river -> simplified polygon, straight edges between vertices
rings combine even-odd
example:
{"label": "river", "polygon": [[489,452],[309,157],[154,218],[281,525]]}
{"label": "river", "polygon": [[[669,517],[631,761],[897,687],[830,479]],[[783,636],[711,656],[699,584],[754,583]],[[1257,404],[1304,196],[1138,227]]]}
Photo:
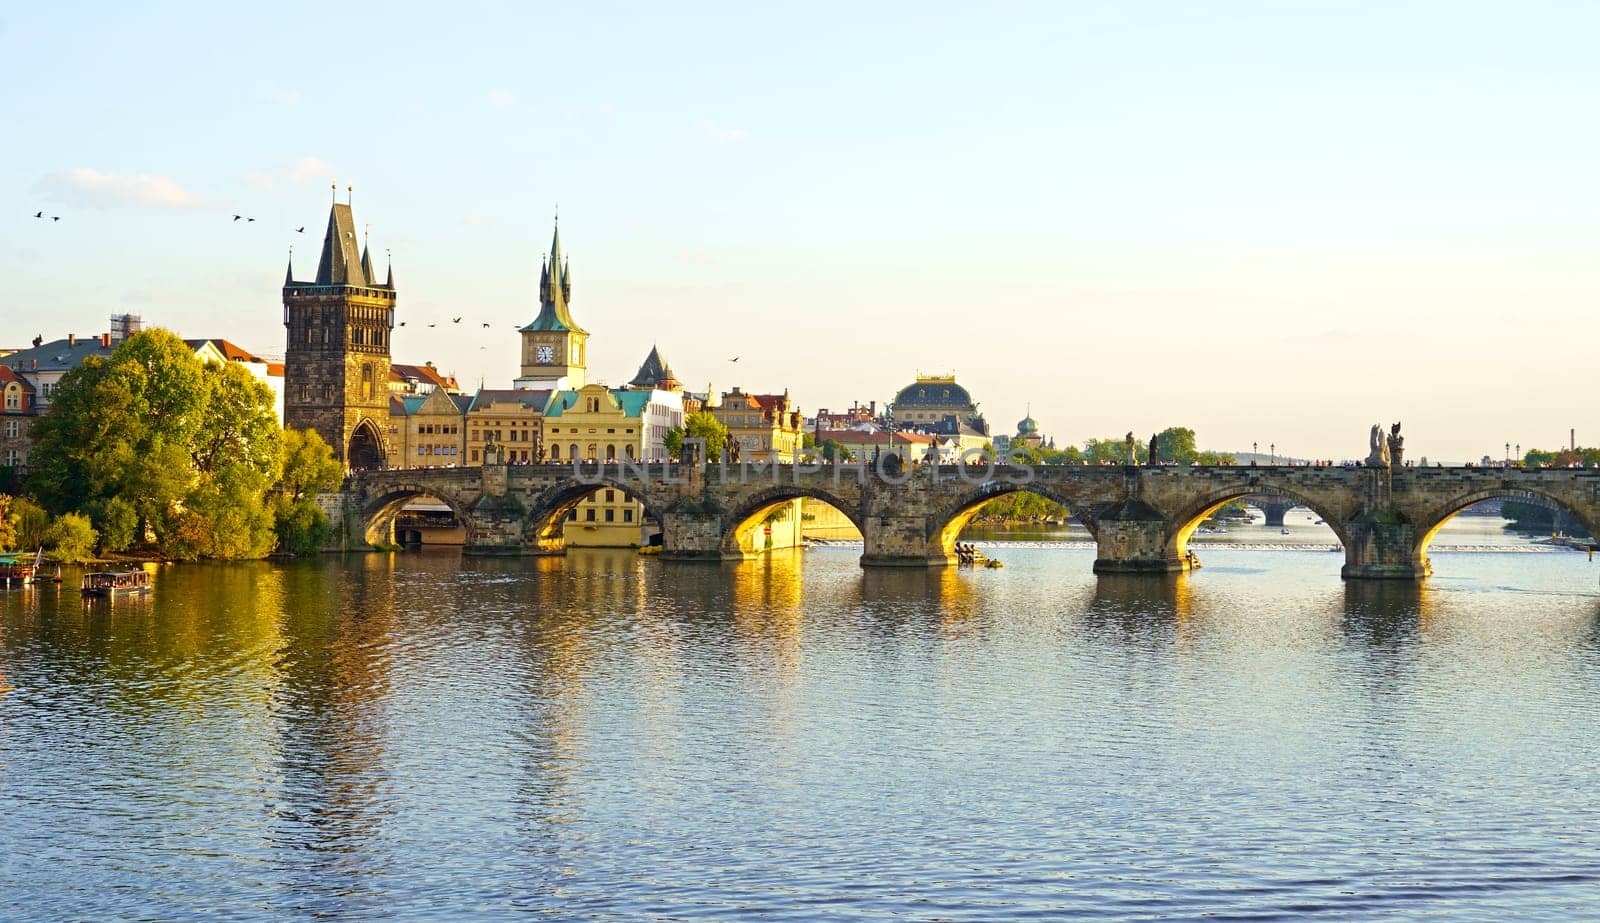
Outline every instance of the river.
{"label": "river", "polygon": [[1590,915],[1600,899],[1600,567],[1577,553],[1440,553],[1424,586],[1341,582],[1338,553],[1209,547],[1203,571],[1170,578],[1093,578],[1087,548],[994,544],[1003,570],[861,571],[853,548],[811,549],[738,565],[686,565],[602,550],[542,560],[465,558],[453,551],[160,569],[153,596],[86,604],[73,589],[12,591],[0,602],[0,919],[427,920],[878,920],[1378,916],[1561,920]]}

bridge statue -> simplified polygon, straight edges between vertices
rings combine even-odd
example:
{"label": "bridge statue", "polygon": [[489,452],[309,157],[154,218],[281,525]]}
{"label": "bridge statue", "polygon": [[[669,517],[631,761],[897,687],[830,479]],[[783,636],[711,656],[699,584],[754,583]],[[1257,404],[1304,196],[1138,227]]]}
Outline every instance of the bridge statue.
{"label": "bridge statue", "polygon": [[1153,467],[1158,464],[1158,448],[1159,434],[1153,434],[1150,440],[1147,461],[1147,465]]}
{"label": "bridge statue", "polygon": [[1391,428],[1387,443],[1387,447],[1391,462],[1394,467],[1403,467],[1404,437],[1400,435],[1401,423],[1396,421]]}
{"label": "bridge statue", "polygon": [[1381,425],[1376,423],[1371,426],[1370,437],[1370,452],[1364,464],[1370,468],[1391,468],[1391,459],[1389,447],[1384,438]]}
{"label": "bridge statue", "polygon": [[1136,449],[1136,441],[1133,432],[1129,431],[1125,437],[1126,461],[1127,466],[1137,466]]}

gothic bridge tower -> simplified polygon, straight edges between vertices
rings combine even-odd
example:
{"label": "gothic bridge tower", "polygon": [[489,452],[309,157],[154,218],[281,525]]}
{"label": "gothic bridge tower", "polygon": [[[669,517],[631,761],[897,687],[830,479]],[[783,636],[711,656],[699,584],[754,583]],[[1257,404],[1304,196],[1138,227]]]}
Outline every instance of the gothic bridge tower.
{"label": "gothic bridge tower", "polygon": [[569,309],[571,294],[570,266],[562,261],[558,225],[553,236],[551,251],[542,269],[540,284],[540,311],[534,320],[520,329],[522,338],[521,373],[514,383],[517,389],[580,389],[586,384],[586,343],[589,333],[574,322]]}
{"label": "gothic bridge tower", "polygon": [[347,470],[384,467],[387,457],[386,435],[389,413],[390,342],[396,298],[391,264],[386,281],[377,282],[367,247],[358,248],[350,203],[333,203],[314,282],[295,282],[291,260],[283,289],[284,321],[287,333],[284,378],[285,425],[318,431]]}

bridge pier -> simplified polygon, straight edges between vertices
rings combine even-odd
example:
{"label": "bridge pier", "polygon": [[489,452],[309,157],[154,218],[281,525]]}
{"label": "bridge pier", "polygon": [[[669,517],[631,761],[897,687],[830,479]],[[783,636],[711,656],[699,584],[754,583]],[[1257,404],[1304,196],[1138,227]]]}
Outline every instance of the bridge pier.
{"label": "bridge pier", "polygon": [[723,559],[723,518],[720,512],[697,510],[667,511],[661,515],[663,552],[662,557],[671,559],[689,560],[719,561]]}
{"label": "bridge pier", "polygon": [[1397,580],[1418,580],[1431,575],[1431,563],[1420,547],[1414,526],[1392,510],[1370,511],[1347,523],[1346,562],[1341,571],[1343,579]]}
{"label": "bridge pier", "polygon": [[1288,503],[1262,499],[1259,504],[1265,516],[1265,526],[1283,527],[1285,523],[1285,514],[1293,507]]}
{"label": "bridge pier", "polygon": [[1175,539],[1167,516],[1140,500],[1124,500],[1101,513],[1096,519],[1097,557],[1092,568],[1095,574],[1165,574],[1188,570],[1188,564]]}
{"label": "bridge pier", "polygon": [[946,553],[943,548],[939,530],[930,528],[928,517],[888,513],[867,517],[863,523],[863,554],[860,560],[861,567],[906,567],[939,568],[956,565],[957,560],[953,553]]}

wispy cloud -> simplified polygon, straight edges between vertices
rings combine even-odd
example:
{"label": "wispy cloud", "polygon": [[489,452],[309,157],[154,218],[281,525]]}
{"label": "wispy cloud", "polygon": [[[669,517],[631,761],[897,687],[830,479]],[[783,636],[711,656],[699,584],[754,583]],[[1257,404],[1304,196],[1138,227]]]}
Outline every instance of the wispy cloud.
{"label": "wispy cloud", "polygon": [[146,174],[129,175],[108,173],[87,167],[80,167],[47,175],[36,182],[35,189],[53,201],[76,206],[101,209],[125,207],[146,208],[186,208],[201,205],[199,199],[171,178]]}
{"label": "wispy cloud", "polygon": [[258,189],[270,189],[282,184],[300,185],[332,177],[335,173],[332,165],[314,156],[304,156],[288,167],[272,170],[253,170],[245,175],[244,181],[248,186]]}
{"label": "wispy cloud", "polygon": [[495,108],[509,108],[517,104],[517,98],[511,90],[502,87],[490,90],[486,97],[488,103]]}
{"label": "wispy cloud", "polygon": [[266,83],[258,83],[257,87],[260,97],[271,104],[285,108],[291,108],[297,106],[301,101],[301,93],[297,90]]}

